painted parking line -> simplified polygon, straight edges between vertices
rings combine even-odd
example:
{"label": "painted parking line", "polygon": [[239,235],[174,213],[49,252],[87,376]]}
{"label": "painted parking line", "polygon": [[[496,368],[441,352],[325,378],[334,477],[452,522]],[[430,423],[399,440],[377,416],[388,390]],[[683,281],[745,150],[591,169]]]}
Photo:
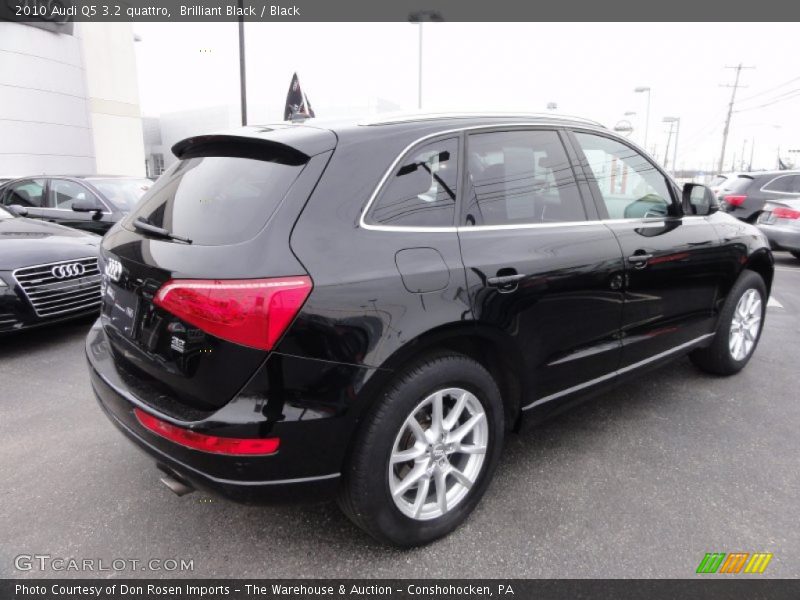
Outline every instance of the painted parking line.
{"label": "painted parking line", "polygon": [[792,267],[782,267],[780,266],[775,268],[776,271],[789,272],[800,272],[800,268]]}
{"label": "painted parking line", "polygon": [[773,296],[770,296],[767,303],[767,307],[784,308],[782,304]]}

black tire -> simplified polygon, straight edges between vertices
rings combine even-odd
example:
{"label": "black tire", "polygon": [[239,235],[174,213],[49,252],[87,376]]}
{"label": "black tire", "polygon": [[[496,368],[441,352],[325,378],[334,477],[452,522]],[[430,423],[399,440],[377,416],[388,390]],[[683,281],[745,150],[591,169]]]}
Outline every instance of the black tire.
{"label": "black tire", "polygon": [[[758,273],[745,269],[739,277],[730,292],[721,312],[716,332],[711,344],[707,347],[695,350],[690,354],[690,358],[695,365],[702,370],[713,374],[728,376],[739,372],[749,361],[757,347],[763,328],[766,311],[767,295],[765,283]],[[760,294],[761,304],[761,322],[752,349],[742,360],[735,360],[729,348],[731,329],[731,325],[738,302],[749,289],[754,289]]]}
{"label": "black tire", "polygon": [[[474,360],[459,354],[444,354],[422,359],[397,374],[378,399],[361,425],[348,463],[344,469],[342,483],[338,500],[342,510],[354,523],[380,541],[402,547],[408,547],[426,544],[449,533],[463,522],[479,502],[493,475],[501,452],[504,432],[504,411],[498,386],[488,371]],[[488,440],[484,460],[473,484],[462,499],[442,515],[428,520],[418,520],[404,514],[395,503],[390,492],[389,462],[393,447],[407,419],[423,400],[439,390],[456,387],[468,391],[477,398],[486,416]]]}
{"label": "black tire", "polygon": [[790,252],[793,257],[799,260],[800,260],[800,251],[792,251]]}

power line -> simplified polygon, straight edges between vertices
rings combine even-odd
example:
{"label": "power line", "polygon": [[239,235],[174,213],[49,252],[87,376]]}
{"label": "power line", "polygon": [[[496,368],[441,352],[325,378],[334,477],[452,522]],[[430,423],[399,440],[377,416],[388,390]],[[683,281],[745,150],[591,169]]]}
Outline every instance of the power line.
{"label": "power line", "polygon": [[737,90],[741,87],[746,87],[739,84],[740,77],[742,69],[752,69],[755,67],[744,67],[741,62],[740,64],[734,67],[726,66],[726,68],[735,69],[736,73],[733,86],[726,84],[722,87],[731,87],[732,89],[731,98],[729,103],[725,125],[723,132],[722,145],[718,166],[718,172],[722,172],[727,141],[730,127],[730,123]]}
{"label": "power line", "polygon": [[734,111],[738,113],[742,112],[758,109],[766,107],[782,102],[789,100],[800,95],[800,88],[796,88],[785,92],[771,99],[765,103],[760,105],[741,109]]}
{"label": "power line", "polygon": [[740,102],[747,102],[752,99],[759,97],[786,86],[787,85],[796,81],[800,80],[800,76],[798,76],[766,90],[741,99]]}

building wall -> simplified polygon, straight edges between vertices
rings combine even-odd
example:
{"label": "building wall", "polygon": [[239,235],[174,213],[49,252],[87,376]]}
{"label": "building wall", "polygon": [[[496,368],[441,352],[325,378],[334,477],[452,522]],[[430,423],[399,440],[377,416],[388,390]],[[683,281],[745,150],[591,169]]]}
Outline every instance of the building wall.
{"label": "building wall", "polygon": [[131,24],[108,23],[75,24],[74,35],[54,32],[18,23],[0,21],[0,176],[61,173],[70,174],[90,174],[95,173],[143,175],[145,171],[144,154]]}
{"label": "building wall", "polygon": [[56,33],[17,23],[0,21],[0,175],[22,175],[42,173],[91,173],[95,171],[95,155],[79,36]]}
{"label": "building wall", "polygon": [[79,29],[83,44],[83,61],[86,73],[88,103],[95,147],[97,173],[145,176],[145,161],[142,123],[139,106],[139,97],[132,25],[128,23],[81,23]]}

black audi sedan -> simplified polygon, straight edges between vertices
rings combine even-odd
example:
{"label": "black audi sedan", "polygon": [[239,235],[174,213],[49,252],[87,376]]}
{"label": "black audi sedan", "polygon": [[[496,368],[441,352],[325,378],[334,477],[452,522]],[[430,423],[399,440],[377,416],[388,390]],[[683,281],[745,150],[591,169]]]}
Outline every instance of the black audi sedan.
{"label": "black audi sedan", "polygon": [[0,206],[0,334],[72,319],[96,315],[99,311],[101,299],[100,288],[101,279],[97,263],[100,237],[58,225],[19,217]]}
{"label": "black audi sedan", "polygon": [[366,123],[307,122],[253,127],[183,140],[172,148],[179,160],[157,182],[132,213],[111,229],[100,245],[104,292],[101,316],[88,335],[86,346],[93,390],[110,421],[156,461],[168,486],[180,494],[199,487],[242,501],[335,494],[346,515],[377,539],[402,546],[427,543],[454,530],[473,510],[492,479],[506,435],[641,372],[687,354],[701,370],[731,376],[747,365],[759,341],[773,275],[773,258],[765,237],[754,227],[719,211],[712,190],[692,183],[680,188],[646,152],[594,122],[550,116],[426,116]]}
{"label": "black audi sedan", "polygon": [[99,175],[85,176],[46,176],[21,178],[6,182],[0,189],[0,204],[20,215],[35,219],[51,222],[102,235],[115,223],[131,211],[153,182],[145,178]]}

